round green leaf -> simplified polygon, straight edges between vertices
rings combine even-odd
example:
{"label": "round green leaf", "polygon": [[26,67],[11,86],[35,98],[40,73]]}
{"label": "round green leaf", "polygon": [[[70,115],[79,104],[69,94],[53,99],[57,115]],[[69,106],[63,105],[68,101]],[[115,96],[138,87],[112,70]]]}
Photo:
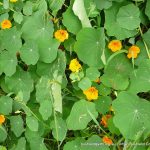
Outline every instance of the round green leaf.
{"label": "round green leaf", "polygon": [[16,137],[19,137],[24,131],[24,125],[22,117],[19,115],[17,116],[11,116],[10,119],[11,131],[13,131]]}
{"label": "round green leaf", "polygon": [[55,125],[55,121],[52,121],[51,123],[52,133],[54,137],[57,141],[63,141],[65,139],[67,131],[67,128],[66,123],[62,118],[58,117],[56,119],[56,123]]}
{"label": "round green leaf", "polygon": [[50,63],[56,59],[59,45],[59,42],[57,40],[48,38],[46,39],[41,39],[38,41],[39,51],[40,57],[40,61],[47,63]]}
{"label": "round green leaf", "polygon": [[115,112],[114,121],[115,126],[117,127],[126,139],[130,139],[132,140],[139,139],[141,136],[141,134],[145,136],[149,135],[150,133],[150,122],[149,118],[150,114],[150,103],[147,101],[143,99],[138,98],[136,95],[126,92],[121,92],[113,103],[113,108]]}
{"label": "round green leaf", "polygon": [[86,64],[90,66],[92,66],[98,68],[102,68],[103,64],[101,58],[103,50],[105,46],[105,39],[104,30],[102,28],[98,29],[88,28],[83,28],[77,35],[77,41],[75,45],[75,49],[80,60],[84,62]]}
{"label": "round green leaf", "polygon": [[138,7],[133,4],[128,4],[130,5],[122,6],[119,10],[119,11],[117,15],[117,21],[118,23],[121,27],[129,30],[133,30],[139,27],[141,21],[140,18],[140,12]]}
{"label": "round green leaf", "polygon": [[12,105],[13,101],[12,98],[11,98],[7,96],[4,96],[0,97],[0,114],[9,115],[10,112],[11,114],[12,110]]}
{"label": "round green leaf", "polygon": [[22,47],[20,51],[20,56],[23,61],[28,65],[35,65],[37,62],[39,58],[38,46],[37,45],[35,42],[36,41],[29,41],[25,43]]}
{"label": "round green leaf", "polygon": [[112,6],[113,7],[109,7],[111,8],[105,10],[105,28],[107,32],[108,35],[110,36],[114,36],[118,39],[123,39],[131,37],[135,35],[136,34],[138,33],[134,30],[128,30],[124,28],[122,28],[116,20],[117,18],[117,14],[119,10],[120,7],[122,7],[122,5],[126,5],[127,4],[126,0],[124,3],[118,3],[114,2]]}
{"label": "round green leaf", "polygon": [[23,14],[27,16],[32,15],[32,7],[33,3],[29,1],[27,1],[24,6],[23,9]]}
{"label": "round green leaf", "polygon": [[3,45],[5,49],[9,50],[10,53],[16,54],[17,50],[18,52],[22,45],[21,37],[19,36],[21,36],[20,31],[17,30],[16,27],[14,27],[8,30],[4,30],[2,33],[2,39]]}
{"label": "round green leaf", "polygon": [[130,78],[130,82],[131,82],[128,90],[133,93],[144,92],[148,92],[150,89],[150,75],[149,77],[150,71],[150,60],[148,59],[144,60],[140,63],[140,64],[138,69],[133,72],[132,73]]}
{"label": "round green leaf", "polygon": [[67,119],[67,125],[69,130],[78,130],[85,129],[87,125],[92,119],[90,115],[90,113],[96,118],[98,114],[95,108],[95,104],[87,101],[85,100],[81,100],[77,102],[73,105],[73,106],[70,114]]}
{"label": "round green leaf", "polygon": [[0,65],[1,71],[5,73],[7,76],[11,76],[16,72],[17,60],[17,59],[15,54],[12,54],[8,51],[2,51],[0,54]]}

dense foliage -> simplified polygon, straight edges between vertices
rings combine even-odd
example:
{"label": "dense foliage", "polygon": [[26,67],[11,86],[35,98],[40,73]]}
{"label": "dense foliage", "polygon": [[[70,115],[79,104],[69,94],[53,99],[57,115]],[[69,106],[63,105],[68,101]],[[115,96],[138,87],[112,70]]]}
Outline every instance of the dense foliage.
{"label": "dense foliage", "polygon": [[46,0],[0,0],[0,106],[0,150],[55,150],[57,149],[70,150],[150,150],[150,63],[150,0]]}

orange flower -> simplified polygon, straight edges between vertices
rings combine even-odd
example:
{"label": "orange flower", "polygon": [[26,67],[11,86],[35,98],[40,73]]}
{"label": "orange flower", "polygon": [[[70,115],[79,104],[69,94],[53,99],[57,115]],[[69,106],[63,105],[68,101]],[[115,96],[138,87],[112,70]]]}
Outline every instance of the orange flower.
{"label": "orange flower", "polygon": [[102,139],[105,144],[109,144],[109,145],[113,144],[112,140],[106,136],[104,137],[102,138],[104,139]]}
{"label": "orange flower", "polygon": [[88,89],[83,91],[83,92],[86,96],[89,101],[94,100],[96,100],[98,97],[98,91],[95,87],[91,87]]}
{"label": "orange flower", "polygon": [[108,114],[109,115],[104,115],[101,120],[100,124],[101,124],[105,127],[107,127],[107,123],[108,121],[112,116]]}
{"label": "orange flower", "polygon": [[68,40],[68,36],[69,36],[67,31],[65,30],[59,29],[61,30],[57,30],[54,34],[55,38],[61,42],[64,42],[67,38]]}
{"label": "orange flower", "polygon": [[10,21],[8,20],[3,20],[1,23],[1,28],[4,29],[8,29],[12,27],[12,25]]}
{"label": "orange flower", "polygon": [[79,72],[80,68],[81,70],[81,65],[77,59],[76,57],[74,60],[73,58],[70,62],[69,66],[69,70],[71,70],[73,72]]}
{"label": "orange flower", "polygon": [[4,115],[0,115],[0,125],[1,125],[5,122],[5,118]]}
{"label": "orange flower", "polygon": [[137,46],[134,45],[132,46],[128,49],[128,53],[127,56],[129,59],[132,58],[137,58],[138,54],[139,52],[140,54],[140,48]]}
{"label": "orange flower", "polygon": [[108,47],[112,52],[115,52],[121,50],[122,46],[122,45],[121,41],[117,40],[113,40],[109,42]]}

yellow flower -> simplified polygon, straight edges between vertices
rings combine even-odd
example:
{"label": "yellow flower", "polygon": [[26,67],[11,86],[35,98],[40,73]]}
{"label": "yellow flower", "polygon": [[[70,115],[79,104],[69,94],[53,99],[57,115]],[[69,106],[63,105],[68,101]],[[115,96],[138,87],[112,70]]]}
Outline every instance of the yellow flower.
{"label": "yellow flower", "polygon": [[4,115],[0,115],[0,125],[1,125],[5,122],[5,118]]}
{"label": "yellow flower", "polygon": [[18,1],[19,0],[10,0],[10,2],[14,3]]}
{"label": "yellow flower", "polygon": [[64,42],[67,38],[68,40],[68,36],[69,36],[67,31],[65,30],[59,29],[61,30],[57,30],[54,34],[54,37],[61,42]]}
{"label": "yellow flower", "polygon": [[10,21],[8,20],[3,20],[1,23],[1,28],[4,29],[8,29],[12,27],[12,25]]}
{"label": "yellow flower", "polygon": [[112,52],[115,52],[121,50],[122,46],[122,45],[121,41],[117,40],[113,40],[109,42],[108,47]]}
{"label": "yellow flower", "polygon": [[72,59],[69,65],[69,69],[73,72],[77,72],[81,69],[81,65],[77,59],[77,58],[73,59]]}
{"label": "yellow flower", "polygon": [[83,92],[86,96],[89,101],[98,99],[98,91],[95,87],[91,87],[88,89],[83,91]]}
{"label": "yellow flower", "polygon": [[132,46],[128,49],[128,53],[127,56],[129,59],[132,58],[137,58],[138,54],[139,52],[140,54],[140,48],[137,46],[134,45]]}
{"label": "yellow flower", "polygon": [[113,144],[112,140],[106,136],[104,137],[103,137],[102,141],[106,144],[110,145]]}

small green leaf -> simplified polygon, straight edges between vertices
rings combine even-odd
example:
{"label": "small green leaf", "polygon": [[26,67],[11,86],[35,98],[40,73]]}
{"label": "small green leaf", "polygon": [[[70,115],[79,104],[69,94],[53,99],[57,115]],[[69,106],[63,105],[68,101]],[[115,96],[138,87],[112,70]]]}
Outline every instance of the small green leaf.
{"label": "small green leaf", "polygon": [[39,128],[38,121],[34,116],[27,116],[26,119],[26,123],[30,130],[33,131],[38,131],[38,126]]}
{"label": "small green leaf", "polygon": [[22,117],[19,115],[17,116],[11,116],[10,119],[11,131],[13,131],[16,136],[17,137],[21,136],[21,135],[24,131],[24,125]]}
{"label": "small green leaf", "polygon": [[9,115],[12,111],[12,105],[13,101],[12,98],[11,98],[7,96],[1,96],[0,99],[0,114]]}

